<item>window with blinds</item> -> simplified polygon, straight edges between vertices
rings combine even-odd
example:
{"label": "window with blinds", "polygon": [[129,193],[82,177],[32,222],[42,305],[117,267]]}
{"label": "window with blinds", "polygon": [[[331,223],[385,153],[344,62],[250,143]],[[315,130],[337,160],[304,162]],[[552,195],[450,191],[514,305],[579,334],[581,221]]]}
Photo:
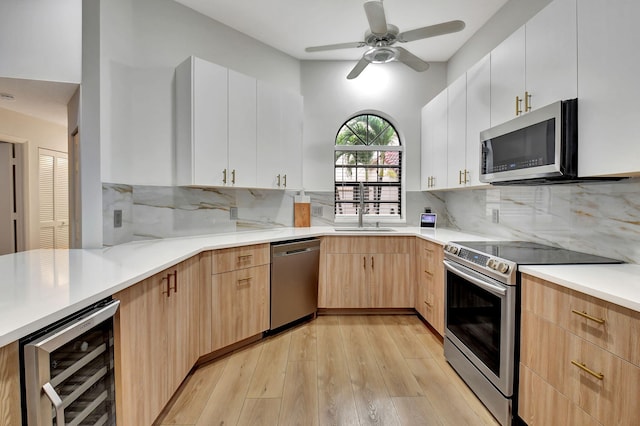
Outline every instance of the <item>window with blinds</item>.
{"label": "window with blinds", "polygon": [[402,218],[403,191],[402,169],[403,151],[397,131],[386,119],[373,114],[364,114],[352,118],[342,125],[338,133],[336,139],[334,164],[335,170],[335,218],[356,217],[363,205],[363,216],[375,216],[379,218],[396,219]]}

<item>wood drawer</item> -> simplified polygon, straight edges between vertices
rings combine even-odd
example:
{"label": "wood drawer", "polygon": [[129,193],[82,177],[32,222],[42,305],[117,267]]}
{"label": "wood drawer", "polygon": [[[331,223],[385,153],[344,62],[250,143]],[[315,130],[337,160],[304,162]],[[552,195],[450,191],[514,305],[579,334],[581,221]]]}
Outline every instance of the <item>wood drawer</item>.
{"label": "wood drawer", "polygon": [[545,319],[556,324],[640,367],[640,340],[636,337],[640,335],[640,313],[619,306],[554,284],[531,276],[523,275],[522,287],[523,295],[523,310],[530,310]]}
{"label": "wood drawer", "polygon": [[216,250],[212,251],[211,273],[216,274],[262,265],[270,264],[270,244],[260,244],[233,248]]}
{"label": "wood drawer", "polygon": [[518,415],[526,422],[528,426],[564,426],[569,425],[592,426],[599,426],[602,424],[592,417],[579,407],[571,402],[571,400],[551,386],[533,371],[520,363],[520,394],[535,395],[535,398],[524,398],[520,399],[518,407]]}
{"label": "wood drawer", "polygon": [[[574,404],[604,424],[634,425],[640,417],[640,406],[637,402],[637,396],[640,392],[640,368],[553,323],[525,310],[522,319],[522,329],[521,362],[551,387],[566,397]],[[520,385],[522,406],[544,406],[547,395],[538,393],[525,379]],[[570,422],[560,424],[582,424]],[[582,364],[583,368],[574,363]]]}
{"label": "wood drawer", "polygon": [[414,237],[384,237],[366,236],[358,237],[347,236],[343,237],[324,237],[324,248],[327,253],[379,253],[412,254]]}

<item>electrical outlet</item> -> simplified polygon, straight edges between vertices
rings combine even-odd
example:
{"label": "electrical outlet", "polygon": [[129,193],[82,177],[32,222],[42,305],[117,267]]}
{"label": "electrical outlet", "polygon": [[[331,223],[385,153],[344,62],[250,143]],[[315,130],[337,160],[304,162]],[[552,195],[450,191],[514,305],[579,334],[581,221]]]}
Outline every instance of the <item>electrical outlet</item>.
{"label": "electrical outlet", "polygon": [[497,209],[492,209],[492,222],[495,223],[499,223],[499,210]]}
{"label": "electrical outlet", "polygon": [[118,209],[116,210],[114,210],[114,228],[121,228],[122,226],[122,210]]}
{"label": "electrical outlet", "polygon": [[323,206],[312,206],[312,216],[317,217],[322,217],[323,215]]}
{"label": "electrical outlet", "polygon": [[230,207],[230,220],[237,220],[238,218],[238,208],[236,207]]}

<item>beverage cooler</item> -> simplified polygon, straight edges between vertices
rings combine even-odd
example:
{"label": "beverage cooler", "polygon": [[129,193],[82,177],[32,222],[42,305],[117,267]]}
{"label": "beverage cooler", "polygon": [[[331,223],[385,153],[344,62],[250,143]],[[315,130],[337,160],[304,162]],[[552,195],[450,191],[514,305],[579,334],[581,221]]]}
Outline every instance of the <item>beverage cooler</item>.
{"label": "beverage cooler", "polygon": [[48,327],[21,339],[20,344],[21,357],[23,424],[34,426],[115,425],[115,398],[113,336],[113,318],[120,301],[114,301],[109,298],[101,301]]}

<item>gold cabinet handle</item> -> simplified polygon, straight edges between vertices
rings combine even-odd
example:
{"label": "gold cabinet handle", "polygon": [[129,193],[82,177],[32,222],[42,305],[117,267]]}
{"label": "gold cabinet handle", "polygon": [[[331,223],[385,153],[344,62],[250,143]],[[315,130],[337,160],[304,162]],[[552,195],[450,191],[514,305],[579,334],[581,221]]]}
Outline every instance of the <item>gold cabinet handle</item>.
{"label": "gold cabinet handle", "polygon": [[374,268],[374,258],[372,255],[371,260],[371,267],[373,271]]}
{"label": "gold cabinet handle", "polygon": [[459,183],[460,185],[463,184],[463,176],[462,178],[463,171],[461,170],[459,170]]}
{"label": "gold cabinet handle", "polygon": [[166,279],[166,290],[162,291],[162,294],[164,294],[168,297],[170,297],[171,291],[171,287],[170,280],[171,274],[167,274],[166,276],[162,277],[161,282],[161,283],[165,281]]}
{"label": "gold cabinet handle", "polygon": [[469,176],[470,172],[469,171],[465,169],[464,174],[464,182],[465,184],[470,182],[470,180]]}
{"label": "gold cabinet handle", "polygon": [[281,176],[279,173],[277,176],[277,186],[280,187],[281,185]]}
{"label": "gold cabinet handle", "polygon": [[252,254],[249,254],[245,255],[237,255],[238,263],[248,261],[254,256]]}
{"label": "gold cabinet handle", "polygon": [[[178,279],[177,270],[174,270],[174,272],[168,274],[168,280],[170,280],[170,277],[173,276],[174,280],[174,285],[173,287],[174,293],[177,293],[178,289]],[[171,289],[171,287],[168,288]]]}
{"label": "gold cabinet handle", "polygon": [[605,376],[601,373],[597,373],[589,368],[583,363],[577,362],[579,361],[572,360],[571,363],[599,380],[603,380]]}
{"label": "gold cabinet handle", "polygon": [[572,313],[573,313],[580,316],[595,322],[599,324],[603,324],[605,323],[605,319],[592,316],[582,311],[578,311],[574,309],[572,309]]}
{"label": "gold cabinet handle", "polygon": [[227,182],[227,169],[224,169],[223,172],[223,184],[226,184]]}
{"label": "gold cabinet handle", "polygon": [[239,287],[246,285],[250,285],[252,278],[253,277],[250,277],[246,278],[238,279],[237,282],[236,286]]}
{"label": "gold cabinet handle", "polygon": [[363,269],[366,269],[366,258],[367,257],[363,256]]}
{"label": "gold cabinet handle", "polygon": [[515,115],[518,116],[522,113],[521,105],[523,100],[518,97],[520,96],[516,96],[515,101],[516,99],[515,106]]}
{"label": "gold cabinet handle", "polygon": [[432,304],[425,300],[424,302],[430,309],[432,306]]}
{"label": "gold cabinet handle", "polygon": [[531,94],[527,91],[525,91],[525,99],[524,97],[525,103],[525,112],[531,111],[532,108],[531,103]]}
{"label": "gold cabinet handle", "polygon": [[234,186],[235,185],[236,175],[236,171],[234,168],[231,173],[232,179],[231,177],[231,182]]}

